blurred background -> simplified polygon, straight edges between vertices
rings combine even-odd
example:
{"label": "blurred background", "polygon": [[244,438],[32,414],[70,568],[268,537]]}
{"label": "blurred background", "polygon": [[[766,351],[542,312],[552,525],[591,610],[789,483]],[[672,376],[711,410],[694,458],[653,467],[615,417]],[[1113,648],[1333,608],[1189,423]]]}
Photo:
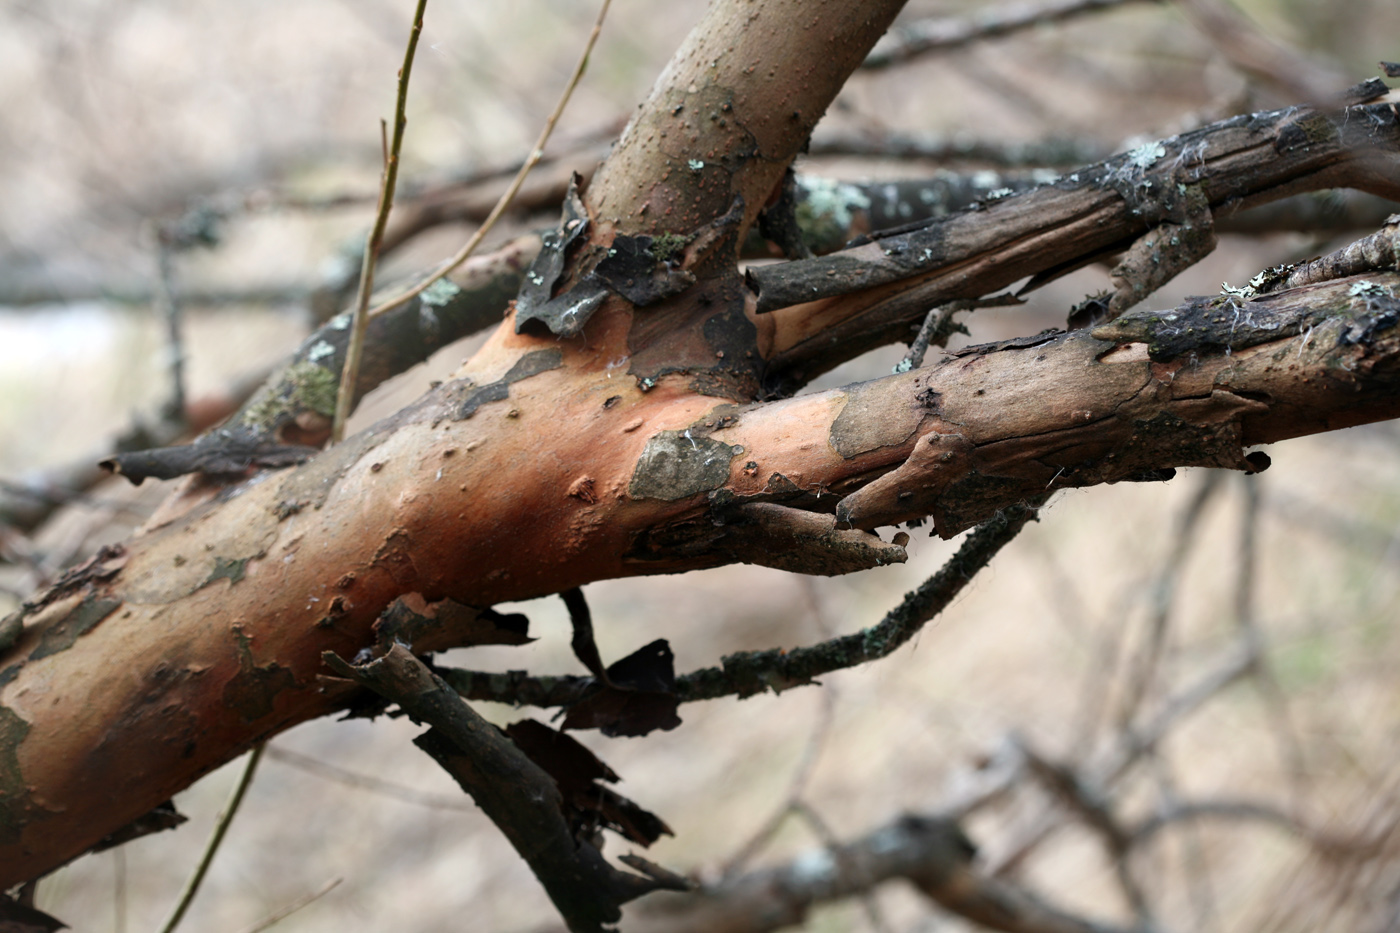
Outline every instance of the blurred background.
{"label": "blurred background", "polygon": [[[679,729],[634,740],[578,735],[624,779],[619,788],[676,830],[648,853],[660,864],[710,880],[864,836],[903,813],[960,812],[987,874],[1011,880],[1082,916],[1130,927],[1136,906],[1164,930],[1386,930],[1400,928],[1400,635],[1400,430],[1388,423],[1274,446],[1270,471],[1250,479],[1183,470],[1172,482],[1061,493],[954,606],[893,657],[785,695],[687,705]],[[57,489],[49,480],[102,458],[118,436],[158,423],[171,392],[166,309],[177,304],[187,399],[215,414],[255,384],[315,326],[317,290],[344,272],[372,220],[380,163],[379,120],[389,118],[413,4],[388,0],[295,0],[168,4],[139,0],[7,1],[0,20],[0,492],[44,481],[42,521],[0,523],[0,616],[71,563],[128,534],[162,499],[161,483]],[[1385,0],[1259,0],[1228,7],[1220,3],[1124,2],[935,50],[854,77],[819,129],[798,171],[851,180],[918,178],[1087,161],[1227,116],[1334,94],[1400,57],[1400,6]],[[536,932],[557,922],[540,888],[501,836],[409,740],[419,729],[402,720],[309,723],[275,739],[184,928],[232,933],[321,891],[276,929]],[[413,74],[399,203],[459,185],[494,191],[530,148],[574,64],[598,9],[566,0],[432,2]],[[799,646],[874,623],[956,547],[915,530],[908,563],[848,578],[810,580],[756,567],[588,586],[602,654],[610,660],[666,636],[684,672],[740,649]],[[235,777],[234,764],[177,797],[186,825],[76,862],[40,884],[37,904],[80,931],[153,931],[169,909]],[[615,0],[586,75],[549,146],[544,181],[594,166],[705,5]],[[1148,300],[1162,307],[1371,233],[1395,207],[1334,198],[1316,218],[1222,236],[1217,253]],[[856,898],[814,907],[803,930],[975,930],[896,881]],[[509,608],[531,616],[533,645],[450,653],[445,662],[479,669],[578,674],[562,603],[547,599]],[[968,317],[973,343],[1061,326],[1071,305],[1108,285],[1105,269],[1091,267],[1034,292],[1028,305]],[[472,353],[467,340],[376,391],[355,418],[362,425],[406,403]],[[409,277],[456,250],[473,226],[458,221],[432,227],[386,258],[380,282]],[[1011,7],[915,0],[900,21],[975,25]],[[887,373],[905,349],[893,346],[824,377],[832,386]],[[551,224],[558,201],[528,200],[491,239]],[[1119,859],[1086,814],[1088,799],[1121,828],[1142,830]],[[967,805],[969,784],[1009,766],[1006,786]],[[1071,772],[1087,791],[1074,801],[1043,774]],[[486,705],[482,711],[501,724],[531,713]],[[184,231],[178,252],[159,247],[171,229]]]}

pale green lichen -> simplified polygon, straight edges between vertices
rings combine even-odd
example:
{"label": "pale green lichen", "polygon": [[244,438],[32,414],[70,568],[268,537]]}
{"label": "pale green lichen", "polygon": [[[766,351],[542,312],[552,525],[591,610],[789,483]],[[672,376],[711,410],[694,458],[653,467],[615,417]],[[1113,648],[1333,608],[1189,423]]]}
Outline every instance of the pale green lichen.
{"label": "pale green lichen", "polygon": [[246,408],[242,418],[243,423],[251,427],[272,428],[285,416],[310,410],[329,418],[333,416],[338,388],[338,379],[335,373],[312,362],[297,362],[287,369],[271,391],[265,393]]}
{"label": "pale green lichen", "polygon": [[1351,286],[1348,293],[1350,297],[1392,297],[1391,289],[1383,285],[1367,280],[1361,280]]}
{"label": "pale green lichen", "polygon": [[461,292],[460,288],[448,279],[444,278],[434,282],[420,294],[420,301],[423,306],[430,307],[441,307],[447,305]]}
{"label": "pale green lichen", "polygon": [[840,247],[848,238],[855,211],[869,209],[872,201],[859,187],[827,178],[800,176],[796,180],[800,190],[796,214],[799,228],[804,232],[804,238],[816,248],[820,246],[830,248]]}

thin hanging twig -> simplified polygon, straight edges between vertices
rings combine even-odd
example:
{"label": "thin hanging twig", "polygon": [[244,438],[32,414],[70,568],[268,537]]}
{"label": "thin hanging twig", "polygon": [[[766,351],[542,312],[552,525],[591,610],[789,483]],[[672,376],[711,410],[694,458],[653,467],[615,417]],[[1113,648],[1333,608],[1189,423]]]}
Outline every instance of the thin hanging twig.
{"label": "thin hanging twig", "polygon": [[203,853],[193,872],[188,879],[169,917],[160,929],[160,933],[172,933],[178,926],[193,900],[212,862],[252,780],[265,748],[263,743],[253,748],[225,807],[220,813]]}
{"label": "thin hanging twig", "polygon": [[600,34],[611,0],[604,0],[579,60],[555,108],[548,118],[535,145],[510,184],[488,216],[460,250],[412,288],[381,303],[369,311],[370,316],[380,314],[416,297],[459,266],[471,256],[511,203],[528,175],[542,157],[544,148],[575,89],[586,69],[589,57]]}
{"label": "thin hanging twig", "polygon": [[369,235],[363,257],[355,311],[338,393],[332,426],[331,443],[337,443],[343,438],[345,425],[353,399],[368,318],[368,306],[373,287],[374,269],[392,205],[406,120],[406,101],[413,60],[420,35],[427,0],[418,0],[402,67],[399,71],[392,142],[386,147],[382,172],[382,181],[375,223]]}

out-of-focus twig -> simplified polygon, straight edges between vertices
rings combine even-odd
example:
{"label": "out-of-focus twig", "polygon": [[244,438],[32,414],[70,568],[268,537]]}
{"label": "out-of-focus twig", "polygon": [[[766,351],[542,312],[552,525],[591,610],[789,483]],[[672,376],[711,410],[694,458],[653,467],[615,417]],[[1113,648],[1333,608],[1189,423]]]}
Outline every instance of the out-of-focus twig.
{"label": "out-of-focus twig", "polygon": [[1057,22],[1123,5],[1130,0],[1050,0],[1039,3],[1011,3],[980,10],[976,15],[965,18],[938,18],[921,20],[896,26],[874,48],[861,66],[866,69],[885,68],[930,52],[947,50],[982,40],[1008,35],[1021,30]]}
{"label": "out-of-focus twig", "polygon": [[944,910],[984,928],[1011,933],[1113,933],[1121,928],[1077,917],[1050,906],[1022,888],[987,876],[972,865],[975,848],[955,821],[940,816],[906,815],[851,842],[811,850],[782,865],[758,870],[686,895],[655,895],[639,903],[627,929],[637,933],[761,933],[794,927],[814,906],[868,893],[886,880],[905,878]]}
{"label": "out-of-focus twig", "polygon": [[287,749],[274,746],[266,749],[266,757],[320,778],[382,796],[429,809],[453,811],[474,811],[476,807],[459,797],[426,792],[371,776],[357,773]]}
{"label": "out-of-focus twig", "polygon": [[1350,83],[1342,72],[1313,60],[1299,50],[1290,47],[1278,39],[1267,35],[1229,0],[1175,0],[1175,4],[1227,61],[1243,72],[1284,94],[1294,103],[1318,105],[1331,100]]}
{"label": "out-of-focus twig", "polygon": [[1140,650],[1134,670],[1130,672],[1126,686],[1126,693],[1117,714],[1119,722],[1125,724],[1133,719],[1145,697],[1151,693],[1164,647],[1175,596],[1185,561],[1196,541],[1197,529],[1206,506],[1223,484],[1222,471],[1210,470],[1201,474],[1196,491],[1179,517],[1170,552],[1162,563],[1149,592],[1149,617],[1145,643]]}
{"label": "out-of-focus twig", "polygon": [[241,933],[261,933],[328,894],[342,883],[344,879],[339,877],[333,879],[314,891],[299,898],[255,924],[245,929]]}
{"label": "out-of-focus twig", "polygon": [[172,933],[179,925],[195,896],[253,779],[265,745],[259,744],[252,749],[228,801],[216,820],[215,827],[195,868],[187,880],[171,913],[160,929],[160,933]]}

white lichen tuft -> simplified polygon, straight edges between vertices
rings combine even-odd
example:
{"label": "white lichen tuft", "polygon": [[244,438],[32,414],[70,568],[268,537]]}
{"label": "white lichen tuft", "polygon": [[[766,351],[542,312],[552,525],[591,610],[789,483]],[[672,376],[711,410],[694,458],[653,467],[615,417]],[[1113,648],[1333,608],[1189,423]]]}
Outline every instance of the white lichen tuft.
{"label": "white lichen tuft", "polygon": [[1372,282],[1368,280],[1362,280],[1353,284],[1350,288],[1348,294],[1353,297],[1392,297],[1391,289],[1379,283]]}
{"label": "white lichen tuft", "polygon": [[1128,153],[1128,160],[1132,165],[1141,170],[1146,170],[1156,163],[1159,159],[1165,156],[1166,152],[1165,148],[1160,142],[1150,142],[1137,147]]}
{"label": "white lichen tuft", "polygon": [[320,340],[310,348],[306,356],[307,361],[314,363],[331,356],[336,352],[334,346],[324,340]]}
{"label": "white lichen tuft", "polygon": [[805,197],[801,199],[816,218],[829,220],[843,230],[851,224],[854,209],[868,209],[872,202],[859,187],[827,178],[799,176],[796,183],[804,189]]}

